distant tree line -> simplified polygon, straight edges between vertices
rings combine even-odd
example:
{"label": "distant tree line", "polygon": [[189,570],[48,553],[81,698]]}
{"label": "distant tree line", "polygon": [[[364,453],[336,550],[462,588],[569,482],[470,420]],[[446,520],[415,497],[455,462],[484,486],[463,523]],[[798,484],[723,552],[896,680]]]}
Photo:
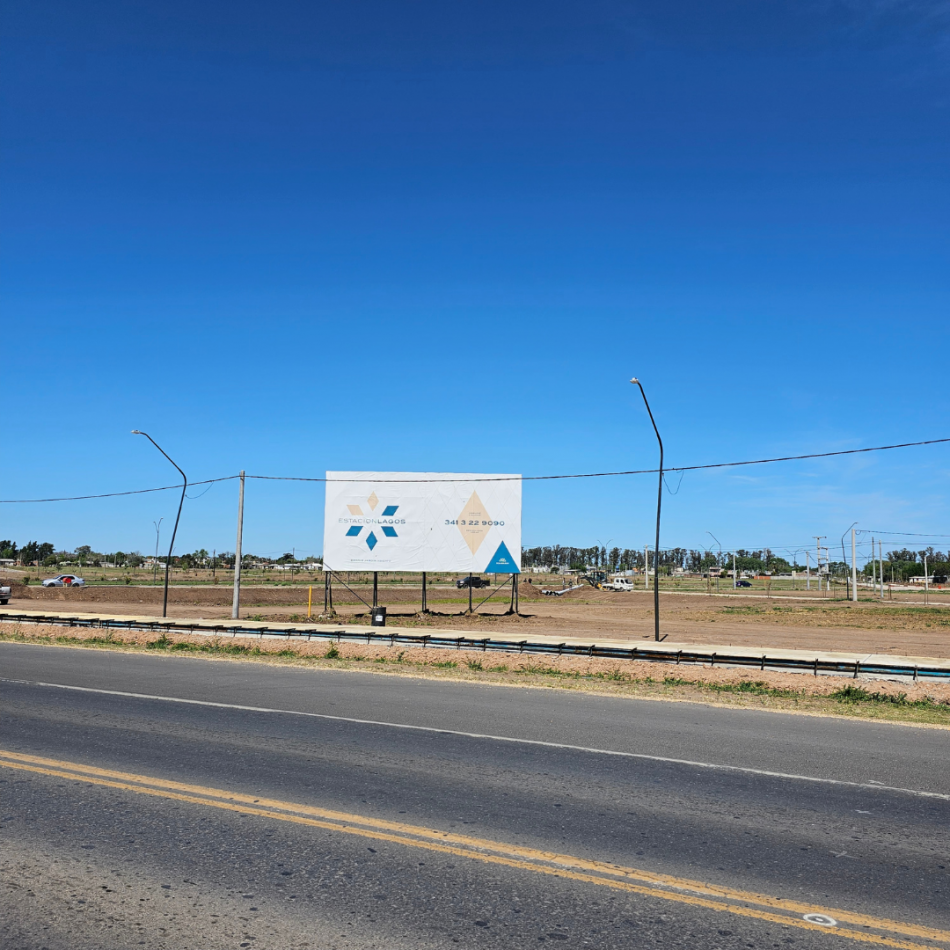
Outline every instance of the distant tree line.
{"label": "distant tree line", "polygon": [[[925,562],[928,575],[945,578],[950,577],[950,552],[942,552],[931,547],[915,551],[905,548],[886,552],[886,558],[883,563],[884,580],[898,583],[906,581],[913,577],[924,576]],[[872,563],[867,563],[863,569],[863,573],[870,578],[872,571]]]}
{"label": "distant tree line", "polygon": [[[524,568],[542,567],[554,571],[595,569],[613,571],[636,569],[642,570],[644,565],[644,551],[615,547],[609,550],[605,546],[579,547],[552,545],[522,549],[522,563]],[[659,559],[661,572],[671,573],[678,568],[691,573],[703,573],[714,567],[732,568],[732,553],[674,547],[661,550]],[[804,569],[803,565],[792,563],[768,549],[753,551],[738,548],[735,559],[736,569],[742,571],[784,573]],[[649,552],[650,569],[655,562],[652,548]]]}
{"label": "distant tree line", "polygon": [[[74,566],[80,568],[110,566],[133,569],[141,567],[147,559],[139,552],[98,552],[88,545],[78,546],[74,551],[57,550],[52,543],[31,541],[21,546],[11,540],[0,540],[0,558],[12,560],[23,566],[39,565],[45,567]],[[173,567],[186,570],[211,569],[233,569],[235,562],[235,552],[210,553],[202,547],[190,553],[173,556],[171,562]],[[279,564],[285,566],[315,562],[322,563],[322,557],[296,558],[289,552],[276,559],[249,553],[242,555],[242,568],[258,564],[271,565]],[[166,556],[159,555],[158,561],[163,564]]]}

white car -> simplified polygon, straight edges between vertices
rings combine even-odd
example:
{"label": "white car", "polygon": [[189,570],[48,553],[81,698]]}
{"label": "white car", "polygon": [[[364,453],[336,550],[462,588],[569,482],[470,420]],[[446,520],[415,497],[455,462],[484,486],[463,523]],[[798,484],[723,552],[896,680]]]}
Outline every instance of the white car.
{"label": "white car", "polygon": [[612,582],[601,584],[601,589],[616,591],[632,591],[635,589],[633,583],[627,578],[615,578]]}
{"label": "white car", "polygon": [[54,578],[42,580],[42,587],[65,587],[84,586],[84,579],[72,574],[61,574]]}

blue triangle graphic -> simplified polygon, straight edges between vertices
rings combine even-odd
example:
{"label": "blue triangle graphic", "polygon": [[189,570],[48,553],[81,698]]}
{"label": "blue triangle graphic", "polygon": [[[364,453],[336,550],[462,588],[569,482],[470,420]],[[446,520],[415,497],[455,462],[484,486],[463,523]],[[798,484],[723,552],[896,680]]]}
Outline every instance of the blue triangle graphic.
{"label": "blue triangle graphic", "polygon": [[511,556],[504,542],[502,542],[499,546],[490,562],[484,570],[485,573],[491,573],[514,574],[521,573],[518,565]]}

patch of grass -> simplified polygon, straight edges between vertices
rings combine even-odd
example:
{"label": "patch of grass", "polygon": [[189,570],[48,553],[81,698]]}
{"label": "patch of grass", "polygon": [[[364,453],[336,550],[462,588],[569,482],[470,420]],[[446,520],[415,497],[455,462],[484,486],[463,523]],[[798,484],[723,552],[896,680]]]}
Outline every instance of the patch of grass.
{"label": "patch of grass", "polygon": [[594,674],[597,678],[607,680],[624,682],[629,681],[633,678],[627,673],[616,667],[615,669],[605,672]]}
{"label": "patch of grass", "polygon": [[262,614],[257,614],[246,618],[251,621],[258,622],[264,622],[265,618]]}
{"label": "patch of grass", "polygon": [[481,660],[475,659],[470,659],[465,662],[467,666],[470,670],[477,671],[483,671],[483,666]]}
{"label": "patch of grass", "polygon": [[336,646],[331,643],[327,650],[324,654],[324,658],[329,659],[338,659],[341,655],[339,651]]}
{"label": "patch of grass", "polygon": [[680,687],[684,686],[723,693],[734,693],[787,698],[797,698],[804,695],[804,691],[773,687],[764,681],[742,681],[735,683],[713,683],[698,681],[677,677],[668,676],[663,679],[664,686]]}
{"label": "patch of grass", "polygon": [[567,671],[559,669],[555,667],[539,664],[530,664],[515,672],[533,675],[549,676],[561,678],[580,678],[581,674],[576,671]]}
{"label": "patch of grass", "polygon": [[439,662],[428,664],[430,666],[434,668],[445,669],[454,669],[458,667],[458,663],[454,661],[447,661],[443,662]]}
{"label": "patch of grass", "polygon": [[927,699],[919,700],[909,700],[906,693],[901,692],[893,695],[876,691],[872,692],[858,686],[848,685],[829,694],[832,699],[847,704],[868,703],[890,705],[901,707],[930,708],[936,704]]}

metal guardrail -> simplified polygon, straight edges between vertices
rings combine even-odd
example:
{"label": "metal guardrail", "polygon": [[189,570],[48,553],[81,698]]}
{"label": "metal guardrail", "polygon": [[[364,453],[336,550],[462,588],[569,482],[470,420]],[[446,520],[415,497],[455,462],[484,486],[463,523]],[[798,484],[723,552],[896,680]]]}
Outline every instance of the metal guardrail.
{"label": "metal guardrail", "polygon": [[504,640],[466,636],[455,637],[377,632],[380,628],[361,630],[342,627],[338,630],[318,630],[308,626],[248,627],[233,623],[203,623],[199,625],[166,620],[146,621],[131,619],[16,613],[0,610],[0,622],[41,623],[69,627],[139,630],[157,633],[178,633],[269,638],[295,638],[373,644],[417,646],[483,652],[491,651],[548,656],[575,656],[658,662],[676,665],[715,665],[747,667],[763,670],[783,670],[850,675],[855,679],[860,674],[909,677],[916,681],[923,678],[950,679],[950,669],[924,666],[815,658],[811,660],[766,655],[756,656],[689,650],[661,650],[639,646],[624,647]]}

